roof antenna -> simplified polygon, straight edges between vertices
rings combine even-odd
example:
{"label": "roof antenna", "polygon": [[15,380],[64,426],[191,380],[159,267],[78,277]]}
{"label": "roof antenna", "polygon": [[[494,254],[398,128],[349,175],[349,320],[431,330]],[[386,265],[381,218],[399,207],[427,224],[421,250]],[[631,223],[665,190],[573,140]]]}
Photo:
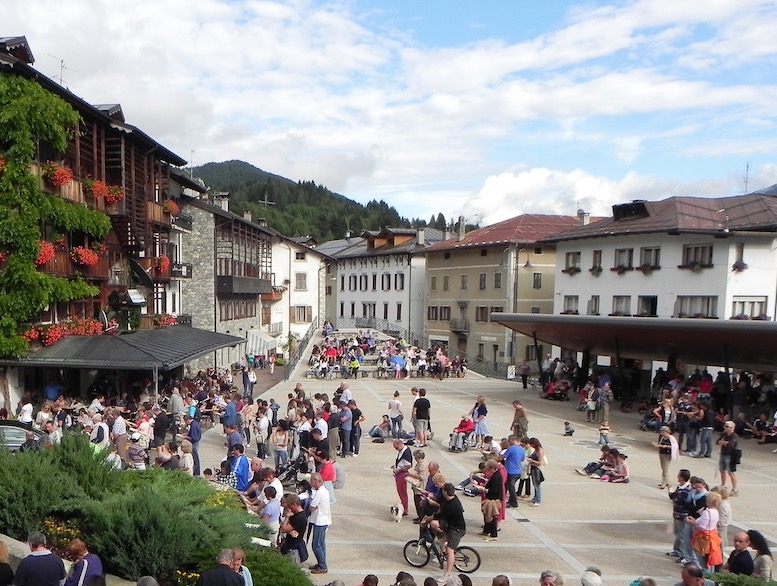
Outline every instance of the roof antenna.
{"label": "roof antenna", "polygon": [[749,161],[746,165],[746,169],[744,179],[744,192],[745,196],[748,192],[749,174]]}
{"label": "roof antenna", "polygon": [[[60,63],[60,69],[59,74],[58,81],[61,87],[63,84],[63,73],[65,69],[70,69],[70,68],[66,66],[64,60],[56,56],[47,53],[47,55],[53,58],[58,60]],[[72,70],[75,71],[77,70]]]}

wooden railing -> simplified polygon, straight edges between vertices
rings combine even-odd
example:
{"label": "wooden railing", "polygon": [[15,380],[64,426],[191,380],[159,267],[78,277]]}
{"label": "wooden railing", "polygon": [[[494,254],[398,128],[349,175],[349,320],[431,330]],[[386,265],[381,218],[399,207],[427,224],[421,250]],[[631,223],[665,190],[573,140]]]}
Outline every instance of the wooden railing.
{"label": "wooden railing", "polygon": [[73,262],[68,251],[56,251],[52,259],[40,267],[41,271],[51,275],[66,277],[72,276],[79,274],[90,280],[107,280],[109,275],[108,259],[101,256],[95,265],[84,265]]}
{"label": "wooden railing", "polygon": [[146,204],[146,212],[148,221],[168,226],[171,226],[171,215],[165,211],[162,205],[155,202],[147,201]]}

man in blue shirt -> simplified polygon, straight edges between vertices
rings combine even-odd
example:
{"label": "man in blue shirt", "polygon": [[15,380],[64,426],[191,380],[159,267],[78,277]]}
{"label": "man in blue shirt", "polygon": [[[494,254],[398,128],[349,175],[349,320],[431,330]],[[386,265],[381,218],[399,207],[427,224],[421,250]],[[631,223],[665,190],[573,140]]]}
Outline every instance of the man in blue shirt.
{"label": "man in blue shirt", "polygon": [[338,419],[340,422],[339,430],[342,449],[342,457],[346,457],[351,455],[351,445],[352,413],[345,401],[341,400],[339,404],[340,410],[337,415]]}
{"label": "man in blue shirt", "polygon": [[200,473],[199,443],[202,437],[202,432],[199,422],[191,415],[188,412],[184,417],[184,421],[189,428],[185,437],[192,443],[192,454],[194,462],[193,469],[193,475],[199,477]]}
{"label": "man in blue shirt", "polygon": [[244,492],[248,487],[251,476],[249,459],[244,454],[244,447],[242,444],[238,444],[232,447],[230,455],[233,459],[231,470],[237,478],[237,491]]}
{"label": "man in blue shirt", "polygon": [[512,434],[508,438],[509,445],[503,455],[503,460],[507,475],[508,503],[507,508],[517,508],[518,506],[515,488],[515,483],[520,479],[522,462],[525,458],[525,450],[520,444],[518,438]]}

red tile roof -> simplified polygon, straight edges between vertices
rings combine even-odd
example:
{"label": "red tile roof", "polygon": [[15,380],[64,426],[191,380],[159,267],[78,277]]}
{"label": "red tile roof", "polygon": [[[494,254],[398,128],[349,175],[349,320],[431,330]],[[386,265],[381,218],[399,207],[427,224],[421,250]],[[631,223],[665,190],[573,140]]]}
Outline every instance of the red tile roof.
{"label": "red tile roof", "polygon": [[457,236],[434,245],[425,250],[429,252],[467,248],[513,244],[530,244],[557,233],[571,229],[579,225],[579,219],[575,216],[567,216],[536,214],[524,214],[495,224],[466,233],[463,240],[459,241]]}

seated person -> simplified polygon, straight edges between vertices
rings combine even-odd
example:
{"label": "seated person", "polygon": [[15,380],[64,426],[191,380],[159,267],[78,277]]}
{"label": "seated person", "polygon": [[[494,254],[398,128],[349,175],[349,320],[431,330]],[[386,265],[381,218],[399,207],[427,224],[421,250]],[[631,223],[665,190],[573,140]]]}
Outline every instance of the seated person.
{"label": "seated person", "polygon": [[760,444],[765,442],[760,441],[766,436],[767,436],[770,429],[768,422],[768,415],[765,413],[761,413],[753,422],[747,424],[748,429],[752,435],[752,437],[758,439]]}
{"label": "seated person", "polygon": [[455,488],[458,490],[462,490],[465,495],[470,496],[477,496],[480,494],[473,484],[473,478],[477,477],[482,478],[484,477],[485,469],[485,461],[478,463],[478,470],[471,472],[468,478],[459,483]]}
{"label": "seated person", "polygon": [[475,426],[469,414],[465,413],[457,427],[453,428],[453,432],[450,436],[450,442],[449,451],[462,451],[465,438],[474,431]]}
{"label": "seated person", "polygon": [[617,459],[617,463],[614,469],[608,473],[601,476],[601,480],[614,483],[629,483],[629,468],[627,462],[626,464],[627,455],[618,452]]}
{"label": "seated person", "polygon": [[380,357],[377,362],[377,374],[378,378],[382,378],[387,377],[388,361],[386,357]]}
{"label": "seated person", "polygon": [[737,436],[743,439],[752,439],[753,434],[750,428],[750,424],[747,420],[745,413],[739,413],[735,420],[735,432]]}
{"label": "seated person", "polygon": [[601,454],[599,460],[590,462],[583,468],[574,469],[580,474],[586,476],[591,476],[595,474],[600,476],[613,468],[617,465],[617,458],[618,450],[607,445],[603,445],[601,448]]}
{"label": "seated person", "polygon": [[370,430],[368,434],[370,437],[383,438],[388,438],[391,432],[391,425],[390,420],[388,415],[383,415],[382,422],[378,424],[373,426]]}
{"label": "seated person", "polygon": [[495,440],[492,435],[488,435],[484,437],[483,446],[480,451],[484,459],[488,458],[491,454],[499,454],[502,449],[501,443]]}

